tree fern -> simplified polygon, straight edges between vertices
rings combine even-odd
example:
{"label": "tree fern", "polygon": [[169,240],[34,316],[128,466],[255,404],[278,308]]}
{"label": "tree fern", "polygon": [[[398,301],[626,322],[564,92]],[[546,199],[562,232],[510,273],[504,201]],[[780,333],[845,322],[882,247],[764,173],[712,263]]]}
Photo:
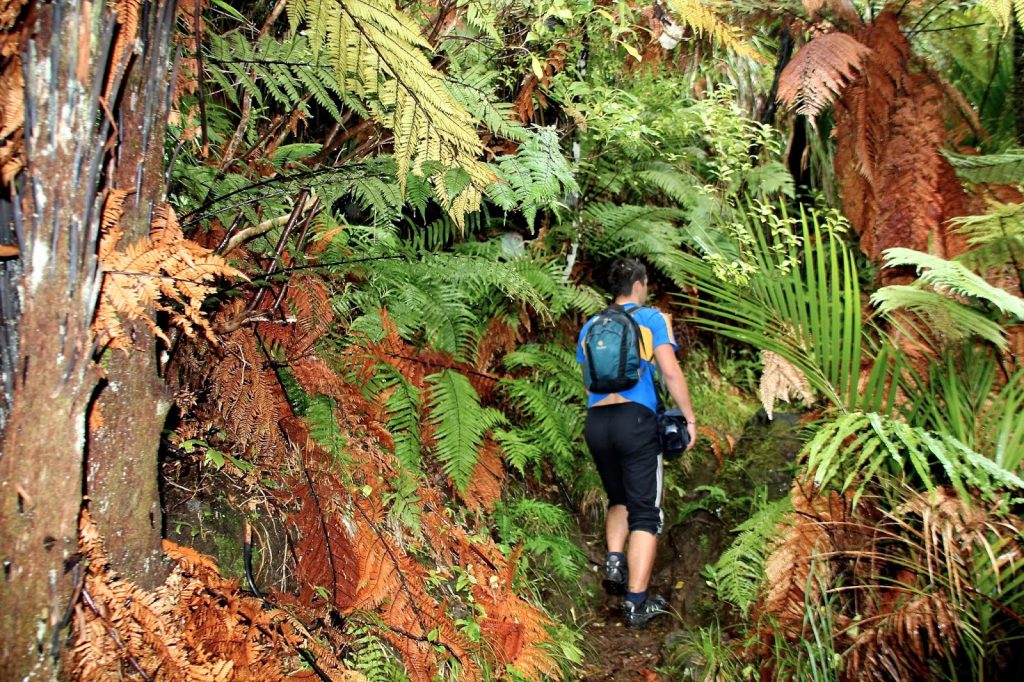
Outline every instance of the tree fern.
{"label": "tree fern", "polygon": [[454,371],[448,370],[426,377],[431,387],[428,399],[430,409],[428,420],[435,428],[436,443],[434,453],[442,465],[444,471],[460,490],[465,490],[478,460],[478,451],[488,430],[505,422],[504,415],[499,411],[481,406],[478,395],[466,377]]}
{"label": "tree fern", "polygon": [[404,190],[407,173],[422,174],[426,162],[437,162],[444,168],[459,167],[467,172],[471,182],[454,196],[450,196],[443,172],[433,175],[436,199],[461,226],[466,214],[479,209],[482,190],[493,181],[494,175],[478,158],[481,148],[474,120],[449,92],[444,78],[431,64],[426,54],[430,49],[413,20],[387,0],[289,0],[287,10],[293,33],[302,22],[307,25],[312,48],[316,54],[325,56],[334,66],[339,82],[364,100],[373,118],[394,132],[394,153],[400,187]]}

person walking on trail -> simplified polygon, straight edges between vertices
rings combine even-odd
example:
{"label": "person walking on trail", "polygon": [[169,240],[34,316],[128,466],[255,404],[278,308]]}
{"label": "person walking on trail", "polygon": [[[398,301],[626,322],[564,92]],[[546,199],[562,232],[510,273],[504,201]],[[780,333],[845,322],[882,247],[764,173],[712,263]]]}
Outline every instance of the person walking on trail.
{"label": "person walking on trail", "polygon": [[615,297],[613,305],[586,322],[579,335],[576,360],[581,363],[588,392],[588,411],[583,432],[608,498],[606,525],[607,549],[604,586],[609,594],[625,595],[624,609],[626,627],[641,627],[666,610],[667,603],[660,595],[648,596],[648,585],[655,559],[657,538],[663,527],[662,510],[663,463],[657,423],[658,400],[655,382],[655,364],[670,394],[684,416],[689,437],[688,450],[694,446],[696,426],[688,386],[674,352],[678,349],[667,317],[656,309],[644,306],[649,293],[646,267],[634,258],[622,258],[613,263],[608,274],[609,289]]}

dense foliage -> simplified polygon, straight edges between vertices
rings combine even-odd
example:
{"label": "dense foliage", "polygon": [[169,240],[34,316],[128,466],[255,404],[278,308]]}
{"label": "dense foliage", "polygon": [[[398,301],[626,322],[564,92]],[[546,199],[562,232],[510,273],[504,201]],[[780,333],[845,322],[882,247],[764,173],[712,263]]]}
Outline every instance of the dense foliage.
{"label": "dense foliage", "polygon": [[[132,438],[135,423],[90,395],[103,368],[112,383],[144,354],[160,379],[128,399],[172,410],[164,431],[134,445],[159,451],[168,487],[230,490],[219,497],[263,543],[264,569],[245,573],[249,595],[185,547],[165,546],[179,566],[149,592],[107,555],[85,500],[73,510],[85,563],[65,589],[74,619],[49,618],[55,643],[69,621],[74,642],[60,665],[75,678],[240,679],[251,666],[265,678],[373,680],[575,679],[585,646],[571,606],[589,559],[572,539],[579,517],[600,507],[599,483],[582,441],[584,396],[574,355],[575,330],[604,303],[600,273],[618,255],[635,255],[649,262],[658,305],[672,312],[693,372],[714,352],[721,367],[759,353],[760,398],[770,419],[775,405],[801,399],[808,412],[791,496],[769,503],[758,493],[730,548],[706,572],[733,638],[714,628],[690,634],[666,664],[689,657],[707,679],[985,679],[1022,666],[1014,647],[1024,614],[1024,527],[1020,519],[1024,449],[1024,224],[1018,51],[1024,4],[1010,1],[878,7],[848,0],[748,2],[681,0],[641,4],[554,0],[186,2],[177,7],[123,0],[82,10],[81,40],[94,68],[95,166],[85,249],[97,258],[81,338],[83,400],[68,412],[90,438],[118,429]],[[46,2],[0,2],[0,21],[13,49],[3,53],[4,205],[21,206],[24,182],[42,183],[34,145],[37,81],[22,75],[38,15],[62,20]],[[3,266],[4,319],[32,310],[43,226]],[[695,408],[708,419],[698,449],[722,458],[741,419],[725,391],[695,384]],[[159,147],[131,174],[112,161],[132,145],[131,92],[158,93]],[[17,339],[6,330],[1,425],[20,424]],[[150,32],[162,30],[175,49],[150,53]],[[32,668],[6,649],[0,671]],[[80,444],[77,476],[93,464]],[[155,205],[139,208],[143,185]],[[103,112],[122,125],[110,134]]]}

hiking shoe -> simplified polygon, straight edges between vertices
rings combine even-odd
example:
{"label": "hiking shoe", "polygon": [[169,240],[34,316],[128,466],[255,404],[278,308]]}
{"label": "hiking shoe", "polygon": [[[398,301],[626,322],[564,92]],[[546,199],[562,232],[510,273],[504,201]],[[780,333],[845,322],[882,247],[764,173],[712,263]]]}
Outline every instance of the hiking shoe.
{"label": "hiking shoe", "polygon": [[631,628],[640,628],[645,626],[650,620],[659,615],[668,613],[667,608],[668,605],[665,599],[658,595],[654,595],[646,599],[643,603],[638,606],[627,600],[624,604],[625,620],[626,627]]}
{"label": "hiking shoe", "polygon": [[617,556],[611,556],[606,559],[605,568],[605,577],[602,583],[607,594],[614,595],[625,595],[627,590],[628,570],[625,560]]}

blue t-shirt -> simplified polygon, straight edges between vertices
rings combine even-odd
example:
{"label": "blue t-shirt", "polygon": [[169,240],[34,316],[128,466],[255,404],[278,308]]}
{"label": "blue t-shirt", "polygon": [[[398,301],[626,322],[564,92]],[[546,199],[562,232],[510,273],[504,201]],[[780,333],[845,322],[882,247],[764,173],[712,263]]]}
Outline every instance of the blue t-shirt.
{"label": "blue t-shirt", "polygon": [[[653,412],[657,410],[657,397],[655,383],[654,348],[669,343],[675,351],[677,347],[668,320],[664,314],[654,308],[645,307],[632,315],[640,328],[641,340],[642,372],[639,382],[633,387],[618,394],[625,399],[645,406]],[[583,327],[578,337],[576,359],[581,365],[584,360],[582,341],[595,318],[591,318]],[[610,395],[608,394],[588,393],[588,408]],[[628,303],[623,306],[627,311],[636,307],[636,303]]]}

